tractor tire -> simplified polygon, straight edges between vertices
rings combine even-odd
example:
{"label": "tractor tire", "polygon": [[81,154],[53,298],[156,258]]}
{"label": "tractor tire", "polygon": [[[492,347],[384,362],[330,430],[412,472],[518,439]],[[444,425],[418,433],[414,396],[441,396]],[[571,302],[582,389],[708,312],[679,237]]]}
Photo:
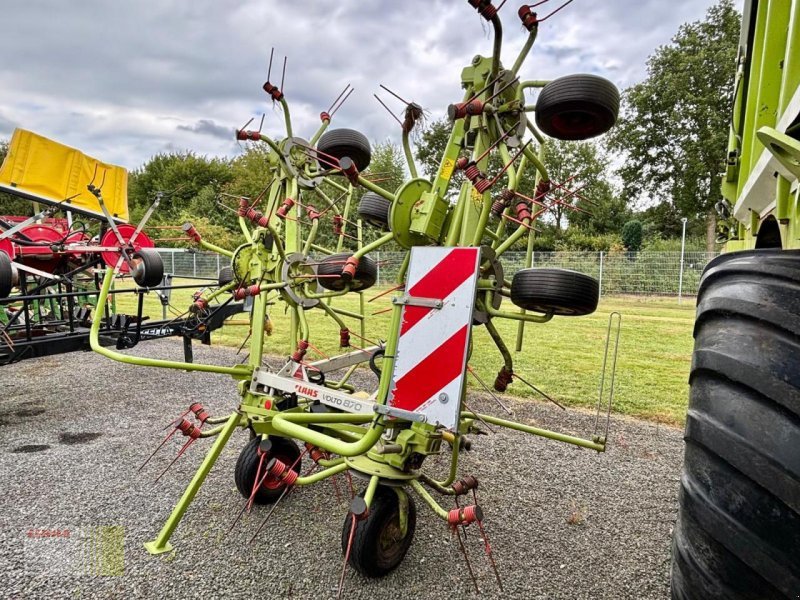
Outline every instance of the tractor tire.
{"label": "tractor tire", "polygon": [[[356,570],[364,576],[375,578],[384,576],[398,567],[403,560],[412,542],[416,526],[416,508],[412,497],[408,495],[408,504],[407,527],[405,536],[400,537],[399,520],[399,500],[396,492],[385,486],[378,486],[366,518],[357,522],[348,562]],[[342,537],[342,552],[346,552],[353,524],[352,515],[348,513],[343,524]]]}
{"label": "tractor tire", "polygon": [[615,85],[604,78],[594,75],[577,74],[558,78],[545,85],[539,95],[536,103],[535,120],[540,130],[549,136],[561,140],[585,140],[606,133],[616,122],[620,104],[619,92]]}
{"label": "tractor tire", "polygon": [[[317,150],[338,159],[345,157],[352,159],[359,172],[363,171],[369,166],[371,159],[371,149],[369,141],[364,135],[357,131],[349,129],[333,129],[322,135],[317,144]],[[321,169],[326,170],[332,168],[324,160],[319,162]],[[323,155],[323,159],[328,158]]]}
{"label": "tractor tire", "polygon": [[359,217],[366,222],[382,230],[388,230],[389,217],[389,213],[391,206],[391,202],[385,198],[373,192],[366,192],[361,199],[358,208]]}
{"label": "tractor tire", "polygon": [[218,286],[223,287],[233,282],[235,278],[234,270],[232,266],[226,266],[221,268],[218,274]]}
{"label": "tractor tire", "polygon": [[155,287],[161,284],[164,276],[164,266],[163,261],[160,255],[155,249],[141,249],[133,254],[132,259],[140,261],[133,269],[131,273],[134,280],[138,286],[148,288]]}
{"label": "tractor tire", "polygon": [[[242,497],[249,498],[255,483],[261,458],[258,453],[258,448],[261,441],[261,436],[252,437],[242,450],[238,458],[234,474],[235,484]],[[269,438],[272,445],[270,451],[265,454],[262,466],[262,477],[267,464],[271,458],[277,458],[289,466],[294,465],[295,472],[300,473],[302,466],[300,459],[301,454],[296,444],[287,438],[273,437]],[[263,483],[254,496],[254,504],[270,504],[278,500],[283,491],[284,484],[270,476]]]}
{"label": "tractor tire", "polygon": [[726,254],[710,262],[701,279],[694,332],[695,343],[690,378],[690,396],[685,436],[686,448],[672,548],[671,591],[673,599],[746,599],[797,598],[800,586],[800,418],[800,251],[761,250]]}
{"label": "tractor tire", "polygon": [[531,268],[518,271],[513,277],[511,287],[511,300],[517,306],[524,309],[561,316],[579,316],[591,314],[596,310],[599,299],[599,285],[597,280],[592,277],[572,270],[548,268]]}
{"label": "tractor tire", "polygon": [[350,282],[341,278],[346,260],[351,257],[353,253],[340,253],[325,257],[318,263],[317,274],[323,276],[318,279],[319,283],[323,288],[334,291],[342,291],[349,282],[350,291],[362,291],[374,285],[377,280],[377,264],[369,256],[363,256],[359,261],[355,275]]}
{"label": "tractor tire", "polygon": [[9,296],[13,287],[13,283],[14,275],[12,262],[8,255],[4,252],[0,250],[0,298],[5,298]]}

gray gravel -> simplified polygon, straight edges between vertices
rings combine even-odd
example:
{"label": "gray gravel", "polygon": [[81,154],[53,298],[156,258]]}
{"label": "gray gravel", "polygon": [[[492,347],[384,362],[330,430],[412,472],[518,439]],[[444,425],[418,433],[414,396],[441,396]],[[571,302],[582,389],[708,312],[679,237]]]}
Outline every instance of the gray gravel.
{"label": "gray gravel", "polygon": [[[0,597],[196,597],[201,595],[273,598],[334,598],[342,563],[340,536],[347,503],[336,499],[330,481],[296,491],[276,512],[256,543],[247,542],[269,508],[257,507],[228,536],[225,532],[244,501],[234,488],[232,472],[246,435],[237,431],[172,539],[177,551],[162,557],[148,556],[141,544],[155,536],[211,442],[198,442],[157,485],[152,481],[174,455],[180,442],[171,443],[140,475],[135,469],[161,440],[164,424],[200,399],[217,415],[235,408],[237,396],[229,377],[129,367],[88,352],[32,360],[0,369],[0,486],[3,507],[0,522]],[[602,454],[505,430],[473,440],[475,449],[464,458],[462,474],[474,474],[481,482],[479,498],[506,592],[499,591],[475,530],[470,531],[468,548],[483,597],[534,598],[664,598],[668,596],[669,543],[676,512],[678,483],[683,450],[680,431],[626,418],[612,418],[609,451]],[[368,580],[350,571],[345,585],[347,598],[476,597],[455,539],[420,499],[415,541],[401,568],[382,580]],[[77,559],[78,538],[89,526],[124,526],[124,576],[81,575],[81,567],[60,564],[58,556]],[[574,410],[565,413],[550,404],[509,402],[521,420],[566,432],[590,434],[594,415]],[[232,364],[236,359],[230,349],[201,347],[194,354],[199,361]],[[181,346],[167,339],[137,348],[155,356],[180,357]],[[72,539],[29,537],[31,530],[71,530]],[[471,408],[499,414],[497,407],[479,394],[470,398]],[[372,375],[363,373],[365,384],[372,384]],[[443,471],[446,461],[435,463]]]}

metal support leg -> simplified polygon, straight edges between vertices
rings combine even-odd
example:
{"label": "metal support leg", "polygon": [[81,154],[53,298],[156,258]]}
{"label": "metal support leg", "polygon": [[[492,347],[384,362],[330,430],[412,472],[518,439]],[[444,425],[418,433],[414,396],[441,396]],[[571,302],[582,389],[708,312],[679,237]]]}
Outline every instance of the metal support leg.
{"label": "metal support leg", "polygon": [[240,422],[241,415],[235,413],[231,415],[199,468],[155,540],[144,543],[145,547],[149,553],[155,555],[171,551],[173,546],[169,543],[169,539],[216,461],[219,455]]}

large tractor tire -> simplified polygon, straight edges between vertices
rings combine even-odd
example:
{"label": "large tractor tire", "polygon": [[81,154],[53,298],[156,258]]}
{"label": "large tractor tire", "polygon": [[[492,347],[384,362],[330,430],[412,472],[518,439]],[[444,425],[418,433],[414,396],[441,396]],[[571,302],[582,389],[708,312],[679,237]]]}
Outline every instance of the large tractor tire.
{"label": "large tractor tire", "polygon": [[680,492],[678,518],[674,533],[671,580],[673,599],[745,599],[797,598],[800,593],[800,379],[800,251],[774,251],[764,250],[727,254],[710,262],[701,280],[694,335],[695,345],[690,378],[691,391],[685,436],[686,450]]}

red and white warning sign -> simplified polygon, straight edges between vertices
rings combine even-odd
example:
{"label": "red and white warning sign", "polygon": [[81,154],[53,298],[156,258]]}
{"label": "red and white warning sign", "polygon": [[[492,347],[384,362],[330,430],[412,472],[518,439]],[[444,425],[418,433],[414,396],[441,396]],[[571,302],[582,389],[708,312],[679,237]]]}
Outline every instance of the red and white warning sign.
{"label": "red and white warning sign", "polygon": [[413,247],[411,253],[405,296],[400,299],[403,303],[399,337],[388,401],[389,406],[424,414],[428,423],[454,429],[458,422],[475,299],[480,253],[480,248],[424,247]]}

